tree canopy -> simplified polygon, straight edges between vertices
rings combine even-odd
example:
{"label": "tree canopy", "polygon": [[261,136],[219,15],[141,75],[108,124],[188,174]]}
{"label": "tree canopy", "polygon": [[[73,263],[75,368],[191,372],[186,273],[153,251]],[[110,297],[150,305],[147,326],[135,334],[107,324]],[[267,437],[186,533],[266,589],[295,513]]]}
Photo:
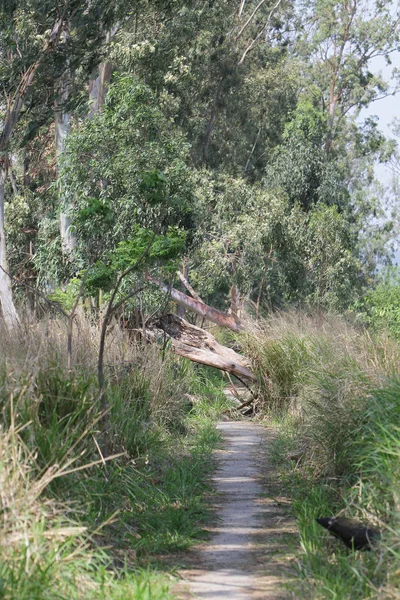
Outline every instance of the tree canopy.
{"label": "tree canopy", "polygon": [[0,9],[1,151],[0,226],[1,301],[4,313],[12,303],[9,273],[19,283],[18,294],[24,296],[23,283],[50,291],[89,270],[118,272],[149,234],[159,243],[152,266],[172,272],[182,260],[188,278],[201,296],[221,307],[230,305],[232,285],[248,306],[269,307],[306,302],[339,310],[351,304],[371,281],[379,258],[384,256],[392,224],[376,217],[383,214],[374,190],[373,161],[394,159],[395,153],[373,120],[360,121],[359,110],[398,88],[396,71],[389,80],[373,70],[373,57],[383,56],[388,64],[399,46],[398,11],[394,3],[324,0],[302,3],[221,0],[184,3],[140,0],[134,3],[94,1],[87,4],[69,0],[58,6],[42,0],[3,2]]}

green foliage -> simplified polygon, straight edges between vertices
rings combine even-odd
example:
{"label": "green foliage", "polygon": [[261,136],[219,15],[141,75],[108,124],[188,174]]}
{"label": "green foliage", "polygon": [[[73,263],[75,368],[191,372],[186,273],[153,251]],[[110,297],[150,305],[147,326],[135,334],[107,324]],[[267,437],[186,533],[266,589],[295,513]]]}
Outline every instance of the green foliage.
{"label": "green foliage", "polygon": [[134,246],[140,247],[139,237],[145,244],[145,229],[152,230],[159,236],[166,235],[169,240],[162,251],[160,238],[155,242],[154,253],[172,255],[172,245],[177,249],[180,233],[173,234],[171,227],[183,229],[190,227],[191,200],[193,193],[192,176],[187,165],[188,147],[181,133],[164,115],[149,87],[132,77],[119,76],[110,88],[104,110],[84,122],[70,136],[64,160],[63,183],[74,199],[71,215],[78,238],[81,242],[80,254],[82,263],[87,265],[116,250],[117,258],[135,251]]}
{"label": "green foliage", "polygon": [[119,271],[123,271],[136,263],[139,259],[143,258],[143,262],[148,265],[159,262],[163,266],[167,267],[170,261],[173,268],[175,259],[181,255],[185,247],[186,237],[185,232],[175,227],[169,227],[165,235],[155,235],[152,231],[139,227],[135,227],[134,238],[120,242],[115,250],[115,254],[112,259],[112,269]]}
{"label": "green foliage", "polygon": [[312,2],[301,2],[298,6],[300,20],[307,19],[312,15],[313,25],[311,32],[306,28],[302,29],[297,42],[298,51],[308,60],[306,67],[324,108],[329,117],[329,129],[328,144],[336,139],[344,124],[343,119],[351,108],[365,106],[388,89],[388,83],[383,78],[381,73],[373,74],[370,61],[376,56],[385,56],[388,65],[391,65],[390,54],[396,46],[399,39],[396,11],[391,1],[385,3],[377,2],[371,4],[365,1],[350,5],[344,0],[316,0]]}
{"label": "green foliage", "polygon": [[88,198],[85,205],[77,214],[75,219],[78,226],[84,226],[86,221],[90,219],[92,223],[96,223],[100,226],[106,225],[111,225],[114,223],[114,219],[112,211],[108,202],[104,201],[102,202],[97,198]]}
{"label": "green foliage", "polygon": [[279,189],[283,190],[292,204],[299,203],[305,210],[309,210],[320,201],[328,205],[334,204],[341,207],[348,206],[349,196],[339,164],[328,157],[324,149],[324,142],[328,129],[327,116],[309,100],[299,101],[290,121],[286,125],[281,145],[277,147],[266,170],[265,185],[270,190]]}
{"label": "green foliage", "polygon": [[343,308],[351,302],[365,276],[365,272],[356,246],[357,230],[352,225],[351,220],[334,206],[319,204],[312,213],[309,220],[307,233],[308,241],[307,256],[308,276],[310,280],[310,291],[307,301],[312,305],[320,305],[335,310]]}
{"label": "green foliage", "polygon": [[[245,349],[250,355],[259,375],[263,410],[281,419],[280,438],[276,443],[273,455],[279,466],[285,486],[293,501],[293,507],[299,531],[299,547],[296,553],[299,576],[296,587],[296,596],[301,597],[346,599],[350,597],[376,598],[377,590],[380,597],[389,597],[399,584],[399,516],[400,470],[399,433],[400,429],[399,378],[400,353],[397,345],[389,339],[371,336],[346,324],[344,320],[320,314],[313,316],[289,314],[272,316],[261,333],[244,339]],[[349,553],[339,541],[332,538],[315,522],[315,518],[338,514],[371,523],[383,530],[381,543],[370,553]],[[294,451],[301,451],[297,464],[288,458]]]}
{"label": "green foliage", "polygon": [[165,274],[176,272],[176,261],[185,249],[186,237],[185,232],[171,226],[165,235],[155,235],[152,231],[136,226],[134,230],[134,238],[119,242],[114,252],[110,252],[103,260],[98,260],[87,269],[82,271],[77,278],[70,279],[67,285],[58,288],[47,297],[54,302],[58,302],[68,313],[73,307],[79,293],[85,298],[98,298],[99,292],[110,292],[116,283],[118,276],[128,269],[135,267],[132,271],[129,281],[133,279],[146,268],[160,266]]}
{"label": "green foliage", "polygon": [[306,211],[298,204],[292,205],[291,200],[281,193],[266,191],[262,186],[250,185],[244,180],[220,176],[210,182],[203,176],[199,182],[196,244],[192,262],[191,279],[199,293],[213,302],[227,292],[233,283],[237,285],[242,294],[249,295],[252,300],[260,299],[264,306],[281,306],[288,303],[321,305],[332,310],[339,310],[350,303],[363,279],[363,270],[357,247],[357,229],[347,214],[341,212],[334,206],[327,206],[321,202]]}
{"label": "green foliage", "polygon": [[88,297],[97,297],[99,290],[107,292],[111,291],[116,281],[116,276],[117,274],[110,264],[99,260],[87,270],[87,274],[84,285],[84,295]]}
{"label": "green foliage", "polygon": [[[206,6],[200,0],[196,0],[188,6],[168,6],[163,12],[149,4],[136,12],[137,18],[130,23],[112,44],[111,55],[124,73],[135,73],[153,89],[167,112],[186,133],[191,146],[190,152],[192,163],[197,167],[205,166],[237,177],[244,172],[257,180],[261,177],[266,161],[265,147],[270,148],[280,137],[288,109],[295,105],[297,68],[290,61],[286,62],[287,49],[277,44],[260,44],[253,53],[249,53],[244,66],[238,64],[241,56],[257,31],[255,20],[249,24],[244,34],[235,40],[233,31],[238,32],[244,22],[237,23],[237,0],[216,0]],[[284,37],[283,24],[291,8],[286,5],[275,10],[276,19],[270,21],[267,28],[273,39]],[[260,6],[259,19],[267,21],[270,6]],[[155,20],[159,25],[156,36],[151,25]]]}
{"label": "green foliage", "polygon": [[81,282],[78,278],[74,278],[69,281],[68,285],[62,288],[58,288],[48,295],[49,300],[53,302],[58,303],[67,313],[71,312],[74,306],[81,287]]}
{"label": "green foliage", "polygon": [[354,308],[359,319],[363,322],[371,326],[375,331],[386,330],[397,338],[400,334],[400,276],[396,269],[384,273],[375,287],[368,291],[355,303]]}
{"label": "green foliage", "polygon": [[144,196],[146,193],[146,198],[149,203],[154,205],[162,202],[165,200],[166,186],[166,179],[165,175],[161,172],[157,170],[142,172],[140,179],[139,188]]}
{"label": "green foliage", "polygon": [[[358,124],[351,110],[366,105],[387,87],[381,77],[370,74],[369,61],[376,52],[389,54],[398,37],[390,5],[371,7],[329,1],[294,7],[284,2],[272,10],[268,3],[247,3],[240,19],[235,0],[217,0],[205,9],[200,0],[179,8],[168,3],[140,3],[127,14],[123,0],[110,7],[98,0],[85,12],[66,3],[71,33],[50,56],[43,56],[37,84],[30,87],[16,138],[23,144],[24,153],[13,147],[18,194],[8,186],[9,240],[14,248],[10,263],[14,273],[21,271],[22,264],[30,264],[23,276],[38,276],[41,287],[52,288],[89,266],[94,269],[92,290],[110,288],[113,279],[107,272],[116,253],[127,263],[139,228],[171,237],[171,226],[187,233],[186,253],[192,266],[193,282],[208,299],[224,308],[229,290],[234,283],[242,295],[267,307],[307,302],[339,310],[353,301],[364,278],[373,271],[378,254],[382,257],[388,233],[377,226],[371,231],[370,216],[379,216],[379,201],[372,198],[372,162],[386,146],[373,118]],[[11,47],[11,58],[3,65],[5,89],[13,91],[12,74],[20,76],[37,55],[55,16],[46,3],[24,3],[4,11],[4,48]],[[113,62],[113,76],[103,108],[87,118],[86,83],[100,57]],[[60,171],[49,127],[55,105],[74,123]],[[73,254],[62,253],[56,218],[60,209],[70,218],[78,245]],[[104,35],[121,13],[124,17],[107,47],[102,44]],[[257,16],[242,30],[246,13],[255,8]],[[34,243],[32,259],[26,262],[26,241]],[[19,230],[33,225],[29,240]],[[321,235],[325,226],[330,233],[328,242]],[[306,19],[314,24],[310,31],[304,24]],[[260,22],[267,27],[260,38]],[[360,256],[367,266],[361,270]],[[208,168],[199,175],[195,169]]]}

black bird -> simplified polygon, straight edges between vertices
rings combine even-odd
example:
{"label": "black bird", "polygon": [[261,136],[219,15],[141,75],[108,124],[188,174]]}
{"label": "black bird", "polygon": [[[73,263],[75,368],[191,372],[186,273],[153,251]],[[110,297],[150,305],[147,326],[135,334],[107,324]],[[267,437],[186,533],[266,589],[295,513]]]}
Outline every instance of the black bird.
{"label": "black bird", "polygon": [[328,517],[326,518],[317,518],[316,521],[333,535],[343,541],[343,542],[348,548],[356,550],[371,550],[372,543],[379,539],[382,533],[377,529],[364,524],[352,519],[337,517]]}

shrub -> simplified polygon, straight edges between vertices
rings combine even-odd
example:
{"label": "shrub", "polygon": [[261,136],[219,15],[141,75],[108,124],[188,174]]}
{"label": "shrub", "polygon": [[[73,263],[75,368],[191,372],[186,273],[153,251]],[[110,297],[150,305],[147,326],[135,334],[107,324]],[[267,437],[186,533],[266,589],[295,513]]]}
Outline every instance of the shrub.
{"label": "shrub", "polygon": [[[371,336],[368,331],[351,325],[342,318],[320,314],[314,315],[283,313],[274,315],[245,340],[246,349],[259,376],[262,412],[271,415],[287,415],[275,453],[280,458],[282,474],[293,497],[293,508],[297,518],[301,544],[299,561],[300,585],[304,594],[317,598],[392,597],[399,584],[400,562],[400,403],[400,350],[396,342],[385,334]],[[328,516],[339,513],[371,523],[383,530],[382,541],[373,552],[361,556],[357,554],[350,556],[338,544],[328,541],[315,521],[315,517]],[[285,457],[285,451],[301,449],[301,461],[296,465]]]}
{"label": "shrub", "polygon": [[354,307],[359,319],[377,331],[385,329],[392,335],[398,339],[400,335],[400,276],[396,269],[382,274],[380,282],[372,289],[367,291],[365,295],[357,301]]}

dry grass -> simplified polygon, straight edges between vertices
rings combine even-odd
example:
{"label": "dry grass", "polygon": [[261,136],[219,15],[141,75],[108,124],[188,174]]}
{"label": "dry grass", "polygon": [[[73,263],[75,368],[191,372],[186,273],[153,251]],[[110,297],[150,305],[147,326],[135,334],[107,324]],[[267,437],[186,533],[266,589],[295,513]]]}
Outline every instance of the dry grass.
{"label": "dry grass", "polygon": [[[0,534],[0,597],[9,600],[101,599],[124,600],[161,600],[169,597],[163,578],[158,574],[137,570],[137,561],[153,553],[188,547],[199,534],[199,523],[206,511],[202,493],[211,464],[210,455],[216,443],[216,435],[210,419],[200,427],[188,415],[188,393],[192,393],[195,380],[192,368],[158,346],[134,344],[115,322],[107,334],[104,363],[109,411],[108,420],[112,452],[124,454],[104,467],[100,404],[97,382],[97,362],[100,328],[81,313],[75,319],[72,353],[72,368],[68,370],[66,321],[49,316],[39,321],[26,316],[12,336],[0,330],[0,408],[3,424],[0,433],[0,477],[2,530]],[[84,526],[91,532],[102,531],[95,536],[96,543],[107,546],[107,552],[96,545]],[[117,556],[121,564],[135,566],[135,572],[112,563]]]}
{"label": "dry grass", "polygon": [[[347,599],[351,597],[368,598],[390,598],[399,581],[400,549],[399,518],[400,476],[400,347],[384,334],[371,336],[367,330],[354,326],[343,318],[319,313],[312,315],[289,312],[273,315],[244,340],[245,350],[258,374],[261,399],[259,408],[263,414],[283,418],[281,449],[276,451],[283,459],[285,476],[293,495],[293,506],[298,521],[301,544],[299,563],[302,587],[299,597]],[[336,544],[334,548],[315,522],[315,517],[327,516],[338,513],[377,525],[384,530],[382,541],[375,551],[362,556],[357,553],[350,556]],[[294,450],[301,450],[301,460],[296,464],[286,458]]]}
{"label": "dry grass", "polygon": [[[154,421],[161,423],[176,418],[182,407],[184,400],[184,393],[188,391],[191,374],[190,369],[182,369],[177,361],[167,351],[164,355],[156,345],[140,345],[131,340],[127,332],[121,329],[115,320],[109,328],[106,340],[104,363],[106,375],[109,383],[122,383],[128,374],[133,377],[139,388],[146,388],[149,408]],[[37,320],[28,315],[23,319],[20,327],[10,336],[0,323],[0,355],[3,359],[0,374],[0,395],[23,392],[24,397],[29,397],[32,404],[38,397],[38,381],[41,373],[67,374],[67,327],[66,320],[48,317]],[[100,331],[98,325],[89,319],[82,312],[77,315],[74,323],[72,353],[72,375],[81,372],[92,373],[93,383],[96,377]]]}
{"label": "dry grass", "polygon": [[[35,595],[52,579],[53,594],[59,594],[66,586],[65,570],[70,573],[70,563],[76,567],[81,561],[90,562],[89,542],[85,528],[74,524],[65,517],[65,508],[43,495],[50,483],[60,475],[60,465],[54,465],[38,473],[35,463],[35,453],[27,449],[12,421],[8,430],[0,430],[0,499],[1,505],[0,548],[1,565],[0,576],[3,598],[14,598],[25,599],[42,596]],[[83,569],[81,574],[83,579],[87,575]]]}
{"label": "dry grass", "polygon": [[322,313],[310,314],[298,312],[282,312],[273,314],[269,319],[260,322],[249,335],[245,335],[241,339],[245,354],[251,358],[253,366],[258,374],[262,400],[265,407],[298,409],[303,404],[302,397],[312,395],[314,385],[321,373],[331,374],[341,386],[338,395],[353,391],[358,394],[371,385],[378,385],[387,377],[400,371],[400,348],[393,340],[384,334],[371,338],[369,332],[348,322],[342,317],[329,315]]}
{"label": "dry grass", "polygon": [[[66,319],[59,317],[52,317],[48,315],[39,320],[29,314],[24,314],[20,326],[10,336],[0,322],[0,351],[14,366],[19,365],[24,371],[41,363],[47,365],[56,360],[61,369],[67,369],[67,324]],[[86,317],[83,311],[79,311],[74,321],[72,356],[73,365],[85,368],[91,368],[96,366],[100,333],[98,324]],[[134,362],[137,357],[137,348],[130,340],[126,332],[119,327],[115,320],[109,328],[107,338],[107,353],[106,362],[111,365],[121,365],[125,362]]]}

